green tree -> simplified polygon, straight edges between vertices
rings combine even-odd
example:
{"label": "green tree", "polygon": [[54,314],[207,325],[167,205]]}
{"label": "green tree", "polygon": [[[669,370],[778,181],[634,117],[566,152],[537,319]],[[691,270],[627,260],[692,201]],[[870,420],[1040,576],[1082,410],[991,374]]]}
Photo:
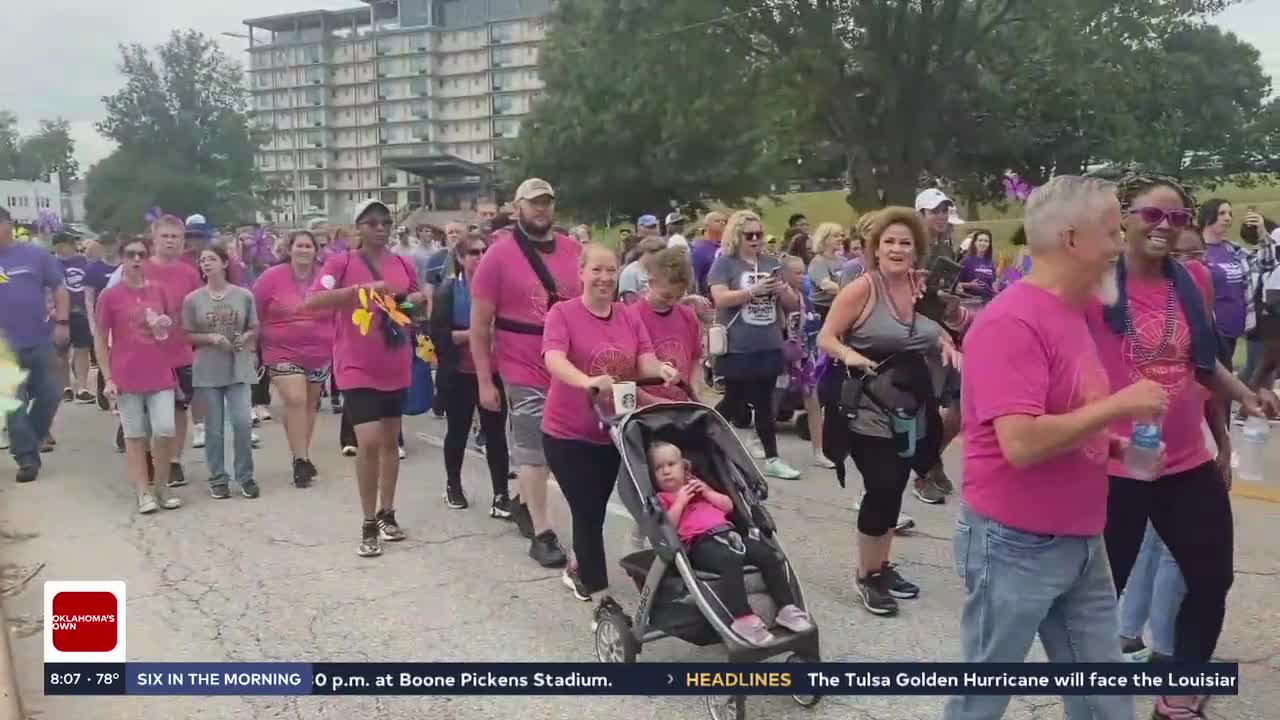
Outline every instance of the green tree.
{"label": "green tree", "polygon": [[75,146],[69,131],[69,124],[65,119],[41,120],[39,130],[33,135],[22,137],[17,127],[18,117],[12,112],[0,111],[0,178],[8,178],[47,181],[53,172],[59,173],[64,183],[79,176],[79,166],[74,156]]}
{"label": "green tree", "polygon": [[783,128],[787,108],[775,102],[761,76],[724,39],[700,35],[696,30],[673,37],[652,32],[657,28],[687,27],[705,17],[705,3],[607,0],[563,0],[554,14],[551,41],[542,54],[541,71],[547,86],[545,98],[537,103],[510,152],[510,184],[529,176],[542,176],[556,184],[559,204],[583,220],[658,212],[707,197],[733,204],[768,190],[793,144]]}
{"label": "green tree", "polygon": [[255,140],[246,115],[248,96],[240,66],[221,51],[211,38],[192,30],[173,32],[167,42],[152,51],[138,45],[122,46],[120,69],[127,79],[123,88],[103,99],[107,116],[97,127],[102,134],[118,143],[119,149],[88,172],[86,207],[90,224],[103,229],[136,230],[142,226],[146,209],[157,206],[174,213],[204,212],[214,223],[235,222],[251,217],[258,205],[260,178],[254,167]]}

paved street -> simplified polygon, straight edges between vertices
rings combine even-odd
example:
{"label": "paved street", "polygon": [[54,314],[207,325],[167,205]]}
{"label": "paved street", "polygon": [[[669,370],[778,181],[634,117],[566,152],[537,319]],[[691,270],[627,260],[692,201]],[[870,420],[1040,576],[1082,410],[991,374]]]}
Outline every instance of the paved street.
{"label": "paved street", "polygon": [[[42,581],[60,579],[124,579],[128,581],[129,659],[158,661],[593,661],[589,605],[575,601],[552,572],[531,562],[514,526],[487,518],[488,483],[481,458],[468,457],[465,485],[474,507],[462,513],[444,507],[441,451],[425,437],[443,435],[443,421],[428,417],[407,419],[410,458],[403,464],[397,514],[411,539],[387,546],[381,559],[356,557],[359,523],[352,462],[338,455],[336,416],[322,416],[314,459],[322,474],[311,489],[295,490],[289,480],[288,453],[280,422],[265,423],[257,459],[262,498],[213,501],[205,491],[202,453],[186,450],[185,508],[139,517],[121,457],[110,449],[114,418],[92,407],[64,405],[54,428],[59,444],[38,483],[16,486],[7,454],[0,462],[0,551],[23,699],[31,717],[43,720],[140,718],[312,720],[350,718],[459,720],[609,717],[691,720],[707,717],[700,698],[45,698],[40,674]],[[805,479],[790,483],[773,480],[770,503],[822,634],[824,659],[855,661],[957,661],[962,586],[952,567],[951,531],[957,504],[929,508],[910,498],[904,507],[918,522],[918,531],[896,543],[903,570],[925,590],[894,619],[877,619],[854,605],[854,488],[840,490],[831,471],[808,468]],[[1280,693],[1280,504],[1236,498],[1237,573],[1219,657],[1242,663],[1242,697],[1217,699],[1209,717],[1236,720],[1276,718]],[[813,711],[802,710],[788,698],[748,699],[749,718],[925,719],[939,717],[939,698],[828,698]],[[719,660],[723,655],[668,639],[645,648],[641,661]],[[1016,720],[1061,718],[1056,699],[1015,699],[1006,717]],[[629,547],[630,524],[619,507],[607,524],[608,545],[615,560]],[[798,466],[811,455],[788,428],[782,453]],[[636,594],[615,568],[613,579],[623,606],[633,607]],[[567,512],[561,503],[558,524],[563,541],[569,542]],[[958,456],[953,449],[947,463],[958,480]],[[1148,701],[1139,702],[1139,716],[1150,712]]]}

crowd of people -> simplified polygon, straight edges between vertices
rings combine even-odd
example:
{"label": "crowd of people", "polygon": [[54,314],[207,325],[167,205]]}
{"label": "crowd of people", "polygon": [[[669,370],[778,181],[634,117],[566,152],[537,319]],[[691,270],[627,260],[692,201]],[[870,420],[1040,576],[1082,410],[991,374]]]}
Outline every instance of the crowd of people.
{"label": "crowd of people", "polygon": [[[864,485],[857,507],[857,593],[867,612],[888,617],[923,591],[892,562],[894,533],[914,524],[901,508],[908,488],[921,502],[939,504],[956,491],[942,466],[943,451],[964,430],[963,504],[954,542],[955,565],[967,591],[961,626],[965,661],[1021,662],[1038,634],[1051,660],[1075,662],[1152,659],[1207,662],[1220,635],[1233,571],[1230,425],[1234,416],[1278,417],[1280,401],[1271,390],[1280,362],[1280,317],[1275,252],[1280,230],[1255,212],[1246,215],[1242,245],[1229,240],[1233,208],[1221,199],[1199,204],[1171,177],[1130,173],[1116,178],[1057,176],[1031,194],[1011,260],[997,262],[992,231],[979,228],[957,243],[958,209],[940,188],[924,189],[912,207],[888,207],[862,216],[851,228],[794,215],[780,244],[754,211],[708,212],[692,231],[681,214],[645,215],[613,245],[592,240],[590,228],[558,229],[553,186],[537,178],[520,183],[508,212],[487,206],[478,225],[422,226],[396,237],[393,209],[375,199],[357,206],[348,229],[300,228],[272,243],[261,233],[219,238],[202,216],[159,216],[146,235],[79,247],[71,236],[54,237],[54,253],[14,240],[8,216],[0,209],[0,329],[27,371],[23,407],[8,416],[8,440],[21,483],[37,479],[58,402],[96,403],[119,414],[118,441],[142,514],[179,507],[188,420],[205,455],[212,498],[257,497],[253,431],[273,393],[281,404],[295,487],[306,488],[320,473],[310,454],[324,395],[343,414],[342,453],[354,456],[361,516],[359,556],[375,556],[407,534],[395,515],[405,409],[412,383],[431,382],[436,412],[445,418],[443,499],[452,510],[470,506],[461,473],[469,442],[483,447],[492,487],[489,516],[516,523],[535,562],[558,570],[575,598],[612,609],[603,528],[621,459],[592,406],[611,412],[613,384],[655,377],[664,385],[639,389],[639,404],[721,396],[716,410],[739,425],[763,475],[788,482],[803,475],[778,452],[777,417],[802,407],[817,469],[832,470],[842,485],[850,458]],[[664,508],[697,559],[723,565],[724,553],[699,541],[723,523],[725,497],[684,471],[678,447],[654,448],[654,469]],[[1067,718],[1131,718],[1131,697],[1066,698]],[[948,720],[1000,717],[1009,698],[969,696],[948,703]],[[572,552],[566,552],[550,522],[548,482],[554,475],[572,517]],[[1155,718],[1200,718],[1205,697],[1159,697]],[[733,629],[749,643],[769,643],[768,629],[742,602]],[[435,375],[414,379],[419,336],[435,347]],[[1140,467],[1130,439],[1153,431],[1159,457]],[[782,626],[808,628],[808,614],[782,592]],[[1239,339],[1247,341],[1245,374],[1232,374]],[[230,424],[232,469],[225,469]]]}

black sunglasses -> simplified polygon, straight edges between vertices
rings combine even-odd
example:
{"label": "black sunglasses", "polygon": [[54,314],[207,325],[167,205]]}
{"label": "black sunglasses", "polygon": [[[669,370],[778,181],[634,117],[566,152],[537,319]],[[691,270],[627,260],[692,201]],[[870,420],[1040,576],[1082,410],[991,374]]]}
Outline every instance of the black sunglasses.
{"label": "black sunglasses", "polygon": [[127,259],[144,259],[148,257],[149,253],[144,250],[128,250],[123,253]]}
{"label": "black sunglasses", "polygon": [[756,241],[761,240],[764,236],[764,232],[743,232],[742,235],[743,239],[747,241]]}
{"label": "black sunglasses", "polygon": [[466,251],[466,255],[473,257],[480,257],[484,255],[488,248],[473,248]]}

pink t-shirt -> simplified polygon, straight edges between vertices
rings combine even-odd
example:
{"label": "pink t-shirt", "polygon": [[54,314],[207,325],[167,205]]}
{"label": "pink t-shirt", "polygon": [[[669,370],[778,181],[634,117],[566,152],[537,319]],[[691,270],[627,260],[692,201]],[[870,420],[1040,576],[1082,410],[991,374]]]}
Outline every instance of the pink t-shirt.
{"label": "pink t-shirt", "polygon": [[994,426],[995,419],[1010,415],[1042,416],[1067,414],[1109,395],[1109,382],[1088,328],[1085,308],[1070,306],[1054,295],[1024,280],[1003,291],[975,320],[965,339],[966,358],[962,382],[964,445],[963,499],[976,513],[1010,527],[1032,533],[1088,537],[1099,535],[1105,526],[1108,478],[1109,439],[1105,430],[1079,443],[1076,447],[1031,467],[1018,469],[1008,463],[1000,447]]}
{"label": "pink t-shirt", "polygon": [[[1160,384],[1169,394],[1170,404],[1162,423],[1162,436],[1167,448],[1163,475],[1177,474],[1209,462],[1212,458],[1203,441],[1205,391],[1197,380],[1191,358],[1191,334],[1184,311],[1174,295],[1174,324],[1172,338],[1160,356],[1145,359],[1161,346],[1165,331],[1165,311],[1171,285],[1163,278],[1145,278],[1129,273],[1126,277],[1126,294],[1133,327],[1138,340],[1136,351],[1130,338],[1116,334],[1104,322],[1101,303],[1095,303],[1089,310],[1089,325],[1113,390],[1118,391],[1142,379],[1149,379]],[[1188,265],[1187,268],[1200,290],[1202,299],[1212,308],[1212,280],[1203,266]],[[1133,420],[1121,420],[1110,426],[1111,433],[1127,438],[1132,432]],[[1122,460],[1112,459],[1107,470],[1111,476],[1128,477],[1130,473]]]}
{"label": "pink t-shirt", "polygon": [[[694,498],[686,507],[680,518],[677,528],[677,534],[682,543],[688,546],[709,531],[729,524],[728,515],[700,495]],[[669,510],[675,501],[676,493],[659,491],[657,497],[664,510]]]}
{"label": "pink t-shirt", "polygon": [[[174,315],[180,318],[182,305],[187,295],[203,286],[199,271],[179,259],[172,262],[160,262],[156,257],[143,265],[145,278],[147,282],[160,288],[169,307],[175,308]],[[193,365],[194,356],[189,336],[180,321],[174,323],[169,332],[169,338],[165,345],[172,369]]]}
{"label": "pink t-shirt", "polygon": [[[687,384],[692,384],[693,373],[702,357],[701,326],[693,309],[685,305],[676,305],[665,313],[658,313],[646,299],[641,299],[627,305],[626,310],[647,329],[657,359],[672,364],[679,371],[681,379]],[[645,392],[656,397],[671,400],[688,400],[686,394],[677,387],[645,387]]]}
{"label": "pink t-shirt", "polygon": [[[557,304],[547,316],[545,333],[542,339],[542,352],[562,350],[573,365],[589,376],[609,375],[617,380],[636,380],[638,375],[638,359],[640,355],[654,352],[648,334],[643,325],[626,312],[623,303],[613,303],[609,318],[600,318],[591,313],[579,298]],[[555,438],[581,440],[606,445],[610,441],[607,432],[600,429],[598,419],[589,402],[589,393],[553,378],[547,395],[542,422],[542,431]],[[598,400],[605,408],[611,407],[612,397]]]}
{"label": "pink t-shirt", "polygon": [[139,288],[129,287],[122,282],[103,291],[96,304],[95,313],[96,327],[109,337],[111,375],[120,393],[145,394],[174,388],[176,384],[170,354],[169,342],[156,341],[147,320],[148,309],[157,315],[167,315],[172,321],[169,331],[171,336],[181,325],[180,306],[170,305],[161,289],[150,282]]}
{"label": "pink t-shirt", "polygon": [[[496,310],[494,317],[542,327],[548,317],[547,294],[509,230],[494,233],[495,241],[483,258],[476,272],[471,289],[472,300],[492,303]],[[536,335],[517,333],[495,328],[494,353],[494,368],[508,386],[515,385],[543,388],[550,386],[550,378],[541,359],[542,338]],[[554,236],[555,248],[552,253],[540,255],[555,282],[560,300],[566,300],[580,296],[582,291],[578,265],[582,247],[576,239],[558,234]]]}
{"label": "pink t-shirt", "polygon": [[[408,339],[395,349],[387,345],[379,323],[392,322],[381,311],[370,309],[374,317],[365,336],[350,319],[359,300],[354,300],[352,304],[340,307],[336,311],[333,352],[335,377],[340,390],[369,389],[387,392],[403,390],[409,386],[411,374],[412,344]],[[374,282],[374,278],[363,260],[355,252],[331,257],[320,271],[311,290],[315,291],[347,288]],[[386,251],[377,267],[391,295],[418,292],[415,272],[408,260]]]}
{"label": "pink t-shirt", "polygon": [[252,287],[260,325],[263,364],[294,362],[310,372],[330,365],[334,336],[333,310],[305,310],[301,307],[310,294],[314,279],[296,280],[291,265],[283,264],[267,269]]}

